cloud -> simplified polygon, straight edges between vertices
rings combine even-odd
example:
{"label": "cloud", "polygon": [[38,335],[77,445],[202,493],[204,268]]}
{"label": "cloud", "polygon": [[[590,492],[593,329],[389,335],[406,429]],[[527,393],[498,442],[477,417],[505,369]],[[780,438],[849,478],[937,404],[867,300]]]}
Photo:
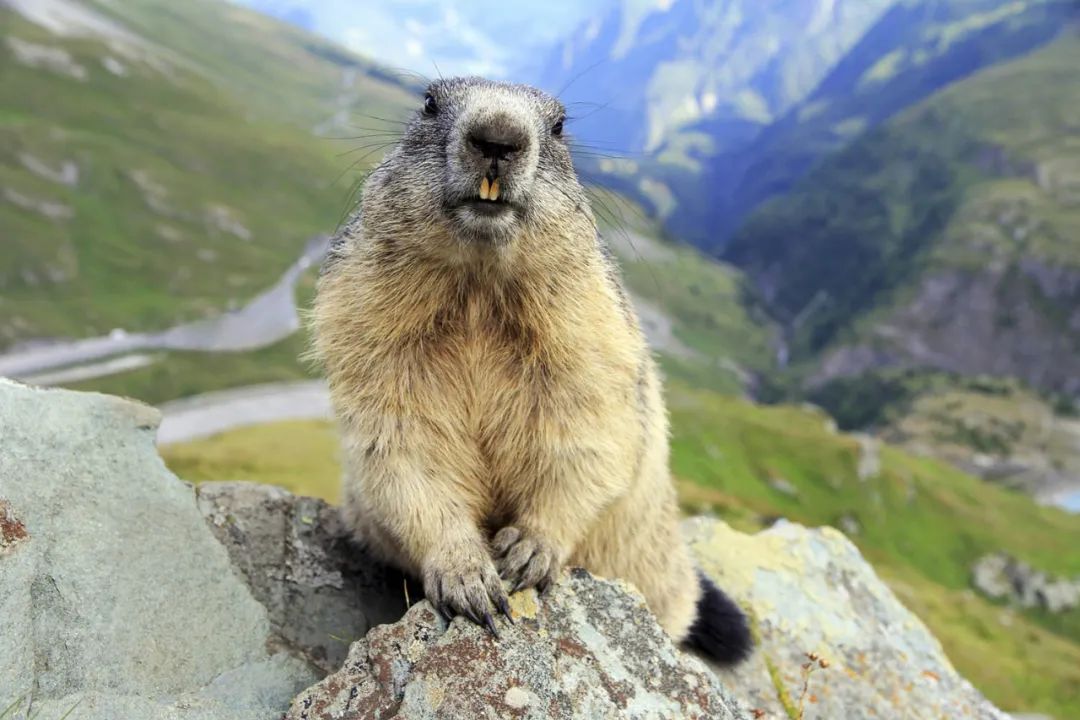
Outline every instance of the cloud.
{"label": "cloud", "polygon": [[429,75],[438,67],[442,74],[479,74],[497,77],[506,76],[555,44],[587,18],[600,12],[612,0],[599,0],[591,3],[574,0],[523,0],[512,3],[480,3],[450,0],[399,0],[390,4],[379,0],[233,0],[286,20],[301,20],[305,27],[339,42],[359,53],[390,65]]}

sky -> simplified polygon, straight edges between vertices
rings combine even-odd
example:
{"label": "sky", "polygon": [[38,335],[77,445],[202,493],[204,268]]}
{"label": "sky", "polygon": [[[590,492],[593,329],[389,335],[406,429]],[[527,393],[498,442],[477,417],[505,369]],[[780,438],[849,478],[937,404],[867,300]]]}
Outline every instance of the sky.
{"label": "sky", "polygon": [[374,0],[233,0],[294,23],[340,43],[360,54],[380,60],[384,64],[430,76],[438,75],[480,74],[490,77],[512,77],[531,70],[533,62],[539,63],[541,56],[590,17],[600,14],[613,0],[526,0],[506,2],[467,2],[455,0],[398,0],[390,2]]}

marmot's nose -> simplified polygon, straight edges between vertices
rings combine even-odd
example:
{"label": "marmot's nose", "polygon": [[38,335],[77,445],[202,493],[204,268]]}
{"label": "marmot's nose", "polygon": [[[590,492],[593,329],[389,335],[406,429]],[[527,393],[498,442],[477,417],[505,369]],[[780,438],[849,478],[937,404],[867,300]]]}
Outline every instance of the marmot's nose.
{"label": "marmot's nose", "polygon": [[516,155],[526,149],[529,141],[528,131],[521,124],[514,121],[512,117],[501,114],[476,123],[468,130],[467,139],[469,144],[483,159],[507,161],[513,160]]}
{"label": "marmot's nose", "polygon": [[506,160],[510,158],[511,154],[520,150],[519,144],[497,142],[485,139],[483,136],[476,134],[469,135],[469,142],[471,146],[480,152],[485,159],[493,159]]}

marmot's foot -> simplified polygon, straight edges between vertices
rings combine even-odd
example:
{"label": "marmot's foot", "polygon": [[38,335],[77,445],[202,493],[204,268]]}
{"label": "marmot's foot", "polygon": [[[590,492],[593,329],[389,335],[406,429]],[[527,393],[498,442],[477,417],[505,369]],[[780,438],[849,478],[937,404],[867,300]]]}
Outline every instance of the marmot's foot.
{"label": "marmot's foot", "polygon": [[426,563],[423,573],[423,582],[426,597],[449,622],[456,615],[460,614],[485,627],[498,638],[498,633],[491,615],[493,605],[512,621],[509,604],[500,579],[491,560],[481,547],[464,549],[460,547],[448,548]]}
{"label": "marmot's foot", "polygon": [[515,526],[507,526],[500,530],[493,539],[492,546],[496,565],[502,578],[514,584],[513,592],[535,586],[542,594],[554,583],[559,571],[558,553],[553,545],[542,537],[528,530]]}

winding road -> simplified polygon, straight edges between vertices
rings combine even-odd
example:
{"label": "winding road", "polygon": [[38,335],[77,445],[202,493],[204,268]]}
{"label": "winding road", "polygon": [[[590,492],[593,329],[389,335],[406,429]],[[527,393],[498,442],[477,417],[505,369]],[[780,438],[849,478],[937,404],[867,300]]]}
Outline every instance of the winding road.
{"label": "winding road", "polygon": [[328,389],[322,380],[287,383],[272,383],[204,394],[167,403],[159,407],[164,416],[157,432],[157,444],[164,445],[206,438],[235,428],[274,422],[294,420],[320,420],[333,418]]}
{"label": "winding road", "polygon": [[[116,329],[109,335],[81,340],[40,345],[0,356],[0,376],[45,384],[63,368],[74,372],[78,366],[94,363],[106,374],[117,365],[99,362],[103,359],[154,350],[179,350],[213,352],[233,352],[257,349],[281,341],[301,328],[295,300],[295,284],[306,270],[322,261],[328,247],[330,237],[318,236],[309,241],[299,259],[289,267],[275,285],[255,298],[241,309],[203,320],[178,325],[157,333],[130,333]],[[81,378],[91,377],[84,368]]]}

